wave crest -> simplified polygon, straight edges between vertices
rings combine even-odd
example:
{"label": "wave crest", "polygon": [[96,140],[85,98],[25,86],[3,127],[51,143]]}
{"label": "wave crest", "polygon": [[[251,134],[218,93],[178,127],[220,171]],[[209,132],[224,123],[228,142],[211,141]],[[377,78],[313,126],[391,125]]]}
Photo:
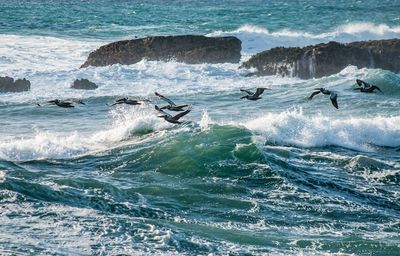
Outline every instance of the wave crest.
{"label": "wave crest", "polygon": [[367,40],[373,40],[397,38],[400,38],[400,26],[395,26],[391,27],[386,24],[377,24],[365,22],[356,22],[339,26],[330,31],[318,34],[304,31],[299,31],[284,29],[278,31],[272,32],[267,28],[247,24],[242,26],[235,30],[226,32],[218,31],[209,34],[209,36],[234,35],[243,41],[243,51],[250,54],[280,46],[289,47],[301,47],[314,44],[322,43],[326,43],[330,41],[336,41],[345,43],[349,42]]}
{"label": "wave crest", "polygon": [[6,141],[0,141],[0,158],[10,160],[24,161],[42,159],[60,159],[76,157],[86,154],[91,154],[118,146],[120,142],[133,136],[140,135],[164,128],[167,124],[162,120],[158,118],[147,110],[128,109],[122,108],[111,111],[114,122],[108,129],[98,131],[91,135],[75,132],[67,134],[62,134],[46,131],[38,131],[32,136],[28,138],[23,138]]}
{"label": "wave crest", "polygon": [[302,110],[293,110],[276,114],[270,113],[243,124],[249,129],[260,135],[269,143],[273,143],[298,146],[308,148],[312,147],[337,146],[362,151],[374,151],[374,146],[393,147],[400,147],[400,128],[398,125],[400,122],[400,116],[386,117],[380,116],[369,118],[349,118],[333,119],[321,114],[314,116],[308,116],[304,114]]}

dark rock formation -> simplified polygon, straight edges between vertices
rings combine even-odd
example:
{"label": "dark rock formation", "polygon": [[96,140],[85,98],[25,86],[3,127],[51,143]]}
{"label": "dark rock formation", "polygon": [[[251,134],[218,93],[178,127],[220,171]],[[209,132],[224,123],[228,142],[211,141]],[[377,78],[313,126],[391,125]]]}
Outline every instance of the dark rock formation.
{"label": "dark rock formation", "polygon": [[93,82],[92,82],[87,79],[76,79],[73,83],[71,87],[72,88],[76,89],[93,90],[98,88],[98,86]]}
{"label": "dark rock formation", "polygon": [[0,93],[9,92],[16,92],[29,91],[30,89],[30,81],[25,79],[18,79],[14,81],[14,79],[6,76],[7,77],[0,77]]}
{"label": "dark rock formation", "polygon": [[390,40],[381,40],[357,42],[343,44],[335,42],[330,42],[326,44],[320,44],[301,48],[295,47],[288,48],[280,47],[274,48],[257,54],[250,58],[247,62],[243,63],[242,67],[249,68],[257,68],[256,75],[269,75],[296,76],[305,79],[316,77],[316,78],[337,73],[349,65],[354,65],[360,68],[366,67],[369,68],[380,68],[392,71],[396,73],[400,73],[400,39],[392,39]]}
{"label": "dark rock formation", "polygon": [[240,61],[241,55],[241,41],[235,37],[209,37],[193,35],[184,35],[182,36],[161,36],[149,37],[138,39],[119,41],[102,46],[98,49],[91,53],[86,61],[81,67],[96,66],[105,66],[115,64],[133,64],[138,62],[145,58],[149,60],[162,60],[166,61],[172,59],[190,64],[209,63],[221,63],[228,62],[235,63]]}

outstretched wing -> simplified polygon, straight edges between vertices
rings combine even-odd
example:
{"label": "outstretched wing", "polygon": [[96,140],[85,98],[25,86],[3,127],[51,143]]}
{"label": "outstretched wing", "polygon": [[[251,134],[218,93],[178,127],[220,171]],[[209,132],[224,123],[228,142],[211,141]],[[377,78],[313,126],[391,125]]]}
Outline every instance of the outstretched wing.
{"label": "outstretched wing", "polygon": [[337,94],[333,92],[332,91],[330,98],[331,101],[333,106],[338,109],[337,96]]}
{"label": "outstretched wing", "polygon": [[112,106],[125,103],[124,101],[119,101],[115,102],[112,104],[108,106]]}
{"label": "outstretched wing", "polygon": [[316,95],[322,92],[320,91],[316,91],[314,92],[310,95],[308,99],[310,100]]}
{"label": "outstretched wing", "polygon": [[123,102],[127,100],[129,98],[121,98],[119,99],[118,99],[114,102]]}
{"label": "outstretched wing", "polygon": [[164,111],[156,105],[155,104],[155,109],[162,114],[168,116],[168,117],[172,117],[170,114]]}
{"label": "outstretched wing", "polygon": [[383,93],[380,89],[380,88],[374,85],[372,86],[373,90],[376,89],[380,92]]}
{"label": "outstretched wing", "polygon": [[175,106],[176,104],[171,100],[156,92],[155,91],[155,95],[159,97],[163,100],[170,104],[171,105]]}
{"label": "outstretched wing", "polygon": [[191,107],[190,106],[187,110],[178,114],[173,117],[175,120],[179,120],[179,119],[187,114],[191,111]]}
{"label": "outstretched wing", "polygon": [[249,95],[253,95],[254,93],[248,90],[242,89],[240,89],[240,91],[245,92]]}
{"label": "outstretched wing", "polygon": [[257,88],[256,93],[252,96],[256,97],[260,96],[267,88]]}
{"label": "outstretched wing", "polygon": [[137,101],[144,102],[153,102],[151,100],[147,99],[140,99]]}

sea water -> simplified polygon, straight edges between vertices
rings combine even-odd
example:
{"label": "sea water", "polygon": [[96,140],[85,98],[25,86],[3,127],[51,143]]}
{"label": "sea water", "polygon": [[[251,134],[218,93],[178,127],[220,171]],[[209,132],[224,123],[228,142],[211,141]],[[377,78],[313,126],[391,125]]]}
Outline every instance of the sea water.
{"label": "sea water", "polygon": [[[176,255],[264,254],[279,255],[400,255],[400,76],[387,70],[347,67],[337,74],[316,79],[302,80],[295,77],[245,77],[249,70],[239,69],[240,64],[190,64],[144,60],[132,65],[79,68],[90,52],[102,45],[119,40],[155,35],[197,34],[211,36],[237,36],[242,42],[242,62],[254,54],[278,46],[302,46],[332,41],[347,42],[362,40],[400,38],[400,1],[330,1],[326,0],[276,1],[256,0],[238,1],[134,1],[90,0],[14,1],[0,0],[0,76],[30,79],[31,91],[0,94],[0,255]],[[158,117],[153,105],[165,103],[153,94],[157,91],[178,103],[192,105],[192,112],[182,118],[183,125],[173,125]],[[70,109],[35,105],[55,98],[83,100],[86,104]],[[327,96],[318,95],[310,102],[307,97],[319,86],[337,92],[339,109],[334,109]],[[353,90],[356,78],[378,85],[384,93],[362,94]],[[137,106],[121,105],[110,107],[105,105],[125,96],[150,99],[152,103]],[[258,87],[269,87],[258,101],[241,100],[240,88],[254,89]],[[85,77],[100,86],[92,91],[70,89],[71,82]]]}

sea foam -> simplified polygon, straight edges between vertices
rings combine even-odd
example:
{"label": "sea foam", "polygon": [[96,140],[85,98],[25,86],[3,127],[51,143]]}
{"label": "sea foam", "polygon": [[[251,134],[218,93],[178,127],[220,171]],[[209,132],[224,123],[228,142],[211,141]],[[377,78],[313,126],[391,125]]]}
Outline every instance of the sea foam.
{"label": "sea foam", "polygon": [[212,36],[231,35],[236,36],[243,42],[242,47],[243,47],[242,51],[246,54],[253,54],[265,50],[280,46],[289,47],[301,47],[314,44],[322,43],[326,43],[330,41],[336,41],[345,43],[348,42],[368,40],[388,39],[400,37],[400,26],[395,26],[391,27],[385,24],[378,24],[363,22],[357,22],[355,23],[350,23],[339,26],[329,31],[321,33],[312,33],[304,31],[300,31],[285,29],[275,31],[271,31],[267,28],[247,24],[242,26],[235,30],[231,31],[218,31],[208,34]]}
{"label": "sea foam", "polygon": [[122,141],[142,134],[164,129],[169,126],[165,121],[157,117],[148,109],[130,109],[121,107],[111,111],[110,113],[113,119],[113,123],[104,129],[95,132],[89,135],[77,131],[65,134],[39,130],[35,131],[34,134],[28,137],[16,138],[4,141],[0,141],[0,158],[8,160],[13,160],[22,161],[44,159],[60,159],[77,157],[82,155],[93,154],[119,146]]}
{"label": "sea foam", "polygon": [[376,146],[393,147],[400,147],[400,116],[396,116],[388,117],[378,116],[371,118],[350,117],[340,118],[332,118],[320,114],[313,116],[308,116],[301,110],[290,110],[279,113],[268,113],[259,118],[256,118],[242,124],[256,134],[261,136],[263,141],[267,143],[272,143],[280,145],[291,145],[308,148],[314,147],[337,146],[362,151],[374,151]]}

